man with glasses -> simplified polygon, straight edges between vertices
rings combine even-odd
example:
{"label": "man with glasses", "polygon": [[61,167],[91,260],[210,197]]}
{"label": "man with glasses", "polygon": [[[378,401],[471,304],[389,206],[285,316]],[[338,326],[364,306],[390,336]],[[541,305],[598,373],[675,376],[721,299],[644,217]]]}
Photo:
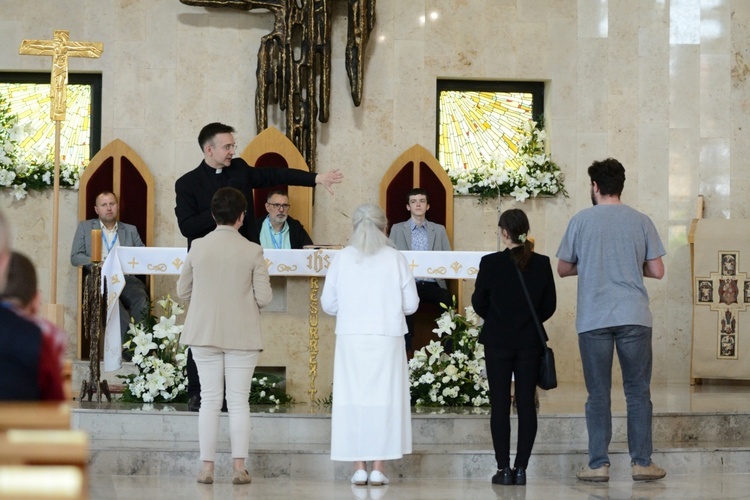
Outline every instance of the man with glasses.
{"label": "man with glasses", "polygon": [[276,249],[300,249],[307,245],[313,245],[312,240],[300,222],[288,215],[290,207],[289,198],[286,192],[281,190],[274,190],[268,194],[267,201],[265,205],[268,215],[256,220],[256,227],[259,232],[260,243],[263,248]]}
{"label": "man with glasses", "polygon": [[[187,238],[188,250],[194,240],[205,236],[216,228],[216,224],[211,213],[211,201],[215,192],[220,188],[227,186],[236,188],[243,193],[247,201],[248,212],[239,231],[248,240],[259,243],[259,232],[255,225],[253,188],[269,188],[281,185],[310,186],[323,185],[332,194],[332,186],[343,181],[343,174],[337,169],[324,173],[318,173],[289,168],[258,168],[249,166],[243,159],[234,157],[237,148],[234,137],[235,128],[215,121],[203,127],[198,136],[198,142],[205,158],[198,167],[182,175],[175,183],[176,201],[175,212],[182,235]],[[187,363],[189,410],[197,412],[200,407],[200,384],[195,364],[189,351]]]}

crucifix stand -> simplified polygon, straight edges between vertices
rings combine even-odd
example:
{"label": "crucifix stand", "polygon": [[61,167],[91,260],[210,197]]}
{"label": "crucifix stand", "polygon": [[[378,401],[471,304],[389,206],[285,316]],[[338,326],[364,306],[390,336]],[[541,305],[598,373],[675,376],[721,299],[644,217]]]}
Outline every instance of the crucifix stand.
{"label": "crucifix stand", "polygon": [[50,92],[51,105],[50,116],[55,123],[54,162],[53,208],[51,257],[51,268],[50,301],[45,307],[44,314],[47,318],[62,328],[64,321],[64,313],[62,304],[56,304],[57,274],[57,261],[59,218],[60,139],[61,131],[61,123],[65,120],[67,95],[66,90],[68,79],[68,57],[99,58],[103,50],[103,44],[99,42],[72,42],[69,38],[69,30],[54,30],[53,40],[24,40],[19,49],[19,55],[29,55],[52,56],[52,66]]}

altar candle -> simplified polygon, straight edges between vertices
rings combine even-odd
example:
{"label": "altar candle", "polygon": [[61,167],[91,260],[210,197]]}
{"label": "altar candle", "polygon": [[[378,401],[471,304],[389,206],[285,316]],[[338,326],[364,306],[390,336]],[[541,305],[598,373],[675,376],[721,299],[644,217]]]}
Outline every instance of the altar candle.
{"label": "altar candle", "polygon": [[100,229],[91,229],[91,262],[100,262],[102,259],[102,235]]}

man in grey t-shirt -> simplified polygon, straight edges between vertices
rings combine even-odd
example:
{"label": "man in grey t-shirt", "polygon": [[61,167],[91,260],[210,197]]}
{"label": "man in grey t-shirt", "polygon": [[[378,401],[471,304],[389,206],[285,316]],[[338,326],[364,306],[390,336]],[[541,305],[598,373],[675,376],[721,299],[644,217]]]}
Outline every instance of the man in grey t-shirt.
{"label": "man in grey t-shirt", "polygon": [[643,282],[644,277],[660,279],[664,276],[664,265],[661,257],[666,253],[653,223],[649,217],[621,203],[620,196],[625,182],[625,169],[619,161],[610,158],[602,161],[595,161],[588,169],[593,207],[580,211],[571,220],[557,252],[558,273],[561,277],[578,276],[577,308],[576,326],[588,398],[585,407],[589,444],[589,462],[577,475],[579,480],[600,482],[609,481],[609,465],[608,448],[612,434],[611,409],[611,380],[613,357],[615,346],[621,367],[627,408],[628,443],[634,481],[662,479],[667,473],[651,461],[652,448],[652,405],[650,397],[650,386],[652,367],[652,323],[648,294]]}

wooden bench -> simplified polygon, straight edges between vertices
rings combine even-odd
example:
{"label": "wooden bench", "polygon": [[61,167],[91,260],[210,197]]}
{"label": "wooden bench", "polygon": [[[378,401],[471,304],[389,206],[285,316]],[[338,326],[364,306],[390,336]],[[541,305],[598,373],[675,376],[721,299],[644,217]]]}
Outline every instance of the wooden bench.
{"label": "wooden bench", "polygon": [[0,407],[0,432],[12,429],[32,429],[65,430],[71,428],[71,408],[69,403],[51,402],[1,402]]}
{"label": "wooden bench", "polygon": [[0,431],[0,464],[5,465],[69,465],[78,467],[85,473],[89,458],[89,438],[86,432],[78,430],[15,430]]}
{"label": "wooden bench", "polygon": [[84,474],[81,469],[73,466],[42,466],[0,465],[0,499],[11,499],[16,500],[29,499],[82,500],[88,498],[88,488]]}

